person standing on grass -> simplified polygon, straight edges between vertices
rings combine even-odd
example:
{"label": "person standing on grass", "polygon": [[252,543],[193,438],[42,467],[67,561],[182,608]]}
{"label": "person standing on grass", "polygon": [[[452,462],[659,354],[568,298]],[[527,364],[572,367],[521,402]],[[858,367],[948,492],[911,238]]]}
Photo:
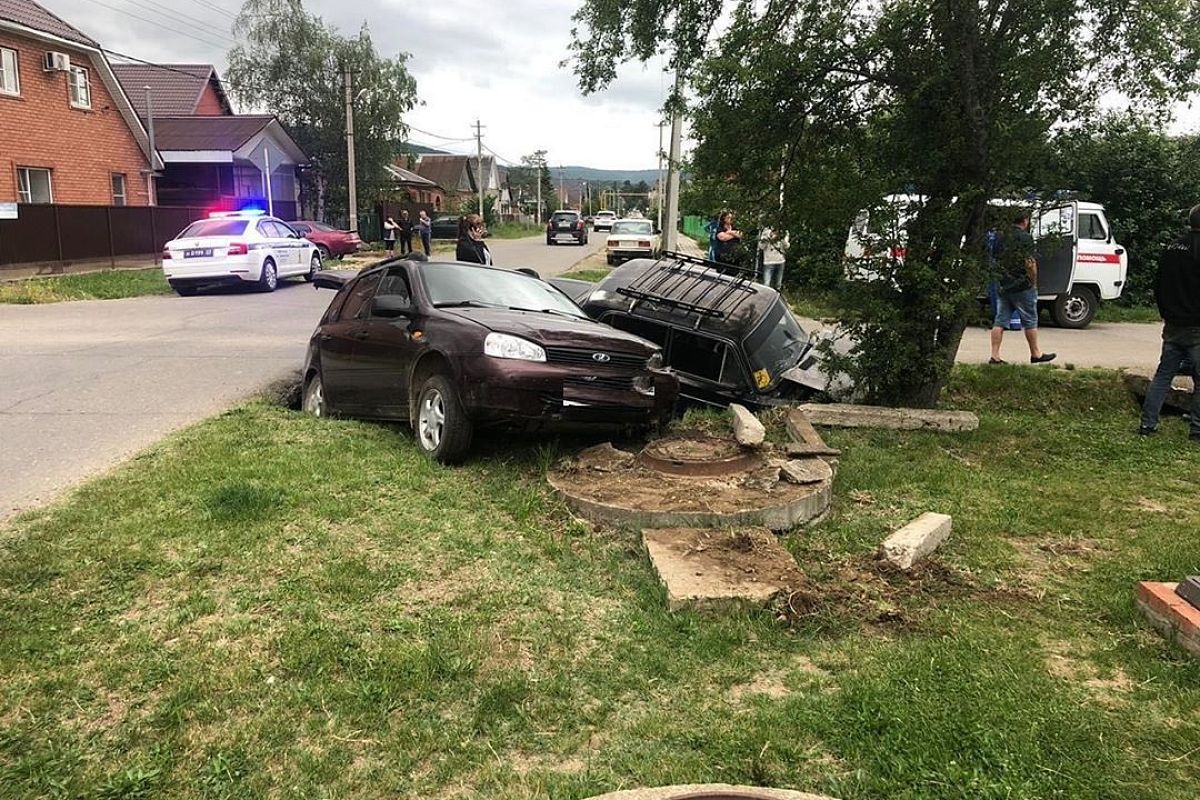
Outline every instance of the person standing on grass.
{"label": "person standing on grass", "polygon": [[1005,364],[999,355],[1004,331],[1013,315],[1014,311],[1018,314],[1030,353],[1030,362],[1034,364],[1046,363],[1055,359],[1056,353],[1044,353],[1040,348],[1038,340],[1038,326],[1037,265],[1034,240],[1029,233],[1030,214],[1023,210],[1018,213],[1011,230],[1000,240],[997,258],[999,272],[996,311],[991,332],[991,355],[988,364]]}
{"label": "person standing on grass", "polygon": [[398,226],[393,218],[389,216],[385,220],[383,224],[384,234],[384,241],[386,249],[389,255],[394,253],[396,234]]}
{"label": "person standing on grass", "polygon": [[1189,440],[1200,444],[1200,205],[1196,205],[1189,212],[1187,233],[1167,247],[1160,258],[1159,268],[1154,287],[1155,300],[1164,323],[1162,337],[1163,343],[1159,365],[1148,388],[1143,407],[1139,434],[1150,435],[1157,431],[1160,413],[1173,379],[1185,362],[1190,362],[1190,371],[1194,381],[1190,419]]}
{"label": "person standing on grass", "polygon": [[456,251],[456,259],[461,262],[474,263],[489,265],[493,264],[490,252],[484,239],[486,232],[485,222],[479,214],[472,213],[467,215],[460,220],[460,228]]}
{"label": "person standing on grass", "polygon": [[758,251],[761,264],[761,284],[781,292],[786,257],[785,254],[789,244],[786,231],[780,237],[771,227],[764,227],[760,232],[758,240]]}
{"label": "person standing on grass", "polygon": [[431,219],[425,210],[419,211],[418,226],[418,230],[424,253],[427,257],[431,254],[431,242],[432,224]]}
{"label": "person standing on grass", "polygon": [[413,224],[410,218],[407,210],[402,210],[400,220],[398,225],[400,244],[400,253],[402,256],[412,252],[412,236]]}

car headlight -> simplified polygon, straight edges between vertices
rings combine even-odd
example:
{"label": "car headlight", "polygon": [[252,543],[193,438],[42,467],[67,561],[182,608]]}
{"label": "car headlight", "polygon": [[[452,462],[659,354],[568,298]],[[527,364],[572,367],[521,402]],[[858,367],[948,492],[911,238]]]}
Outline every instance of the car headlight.
{"label": "car headlight", "polygon": [[489,333],[485,339],[484,346],[484,355],[499,358],[546,362],[546,351],[540,346],[522,338],[502,333]]}
{"label": "car headlight", "polygon": [[646,368],[650,370],[661,370],[664,365],[664,360],[661,350],[651,355],[646,364]]}

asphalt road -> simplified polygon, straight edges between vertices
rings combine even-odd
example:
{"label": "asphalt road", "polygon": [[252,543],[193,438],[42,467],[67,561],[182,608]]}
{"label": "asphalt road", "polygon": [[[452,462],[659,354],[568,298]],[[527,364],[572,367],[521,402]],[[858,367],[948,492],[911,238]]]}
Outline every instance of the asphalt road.
{"label": "asphalt road", "polygon": [[[273,294],[227,293],[184,298],[166,296],[28,306],[0,305],[0,520],[46,501],[89,476],[105,470],[168,433],[219,412],[301,366],[308,338],[332,294],[289,280]],[[543,238],[489,241],[495,262],[502,266],[529,266],[547,277],[565,271],[597,247],[546,246]]]}

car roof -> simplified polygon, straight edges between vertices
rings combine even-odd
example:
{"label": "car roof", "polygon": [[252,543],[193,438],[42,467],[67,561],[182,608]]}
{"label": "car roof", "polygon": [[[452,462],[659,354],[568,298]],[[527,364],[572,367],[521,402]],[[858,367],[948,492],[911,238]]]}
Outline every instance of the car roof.
{"label": "car roof", "polygon": [[627,217],[625,218],[620,218],[614,221],[617,222],[627,222],[648,223],[652,221],[644,218],[635,218]]}
{"label": "car roof", "polygon": [[603,215],[612,216],[616,216],[616,212],[609,210],[603,210],[596,212],[596,216]]}
{"label": "car roof", "polygon": [[678,253],[665,252],[657,259],[644,258],[627,261],[598,283],[587,304],[590,315],[598,318],[610,311],[741,340],[756,328],[765,315],[779,302],[778,292],[752,281],[753,272]]}

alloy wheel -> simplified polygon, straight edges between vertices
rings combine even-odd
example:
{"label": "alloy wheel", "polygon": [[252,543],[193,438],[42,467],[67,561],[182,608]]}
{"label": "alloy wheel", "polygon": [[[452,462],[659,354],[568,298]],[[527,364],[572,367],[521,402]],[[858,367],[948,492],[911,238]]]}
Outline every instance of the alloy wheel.
{"label": "alloy wheel", "polygon": [[427,390],[421,401],[418,420],[418,431],[423,449],[431,452],[437,449],[441,442],[445,423],[445,409],[443,397],[439,391],[431,388]]}

